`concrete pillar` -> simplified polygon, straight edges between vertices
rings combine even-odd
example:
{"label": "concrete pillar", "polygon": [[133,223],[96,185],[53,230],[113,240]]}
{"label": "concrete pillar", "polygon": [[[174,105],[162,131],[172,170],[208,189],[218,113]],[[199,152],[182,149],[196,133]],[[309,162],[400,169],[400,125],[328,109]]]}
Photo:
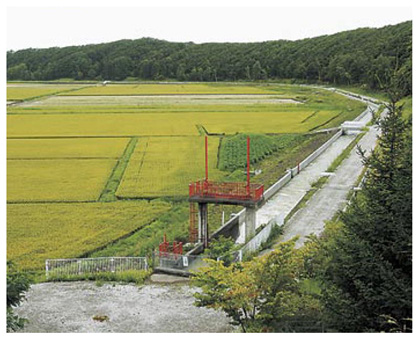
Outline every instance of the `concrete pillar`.
{"label": "concrete pillar", "polygon": [[245,214],[245,240],[247,241],[255,235],[256,225],[256,215],[257,209],[254,207],[246,207]]}
{"label": "concrete pillar", "polygon": [[204,248],[208,247],[209,234],[208,225],[208,204],[206,203],[200,203],[198,204],[199,208],[199,241],[203,244]]}
{"label": "concrete pillar", "polygon": [[239,235],[236,241],[236,243],[242,244],[246,242],[246,227],[245,218],[245,214],[240,214],[239,216],[238,223]]}
{"label": "concrete pillar", "polygon": [[246,207],[245,209],[245,213],[240,215],[239,218],[238,222],[239,226],[239,235],[236,241],[236,243],[245,243],[255,235],[256,225],[256,215],[257,209],[254,207]]}

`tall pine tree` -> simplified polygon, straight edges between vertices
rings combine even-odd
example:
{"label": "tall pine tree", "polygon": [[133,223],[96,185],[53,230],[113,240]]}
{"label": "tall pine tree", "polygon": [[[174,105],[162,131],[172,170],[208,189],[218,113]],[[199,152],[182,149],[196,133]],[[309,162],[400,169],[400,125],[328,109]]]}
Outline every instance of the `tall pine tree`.
{"label": "tall pine tree", "polygon": [[324,284],[324,299],[330,327],[339,331],[363,332],[368,331],[407,331],[411,330],[412,304],[412,162],[411,121],[407,121],[402,118],[402,106],[396,104],[398,99],[394,97],[387,107],[388,114],[377,122],[381,132],[378,141],[378,146],[368,158],[361,150],[364,163],[368,168],[362,190],[352,202],[346,212],[341,215],[342,226],[334,237],[328,241],[328,258],[326,266],[322,272],[321,278]]}

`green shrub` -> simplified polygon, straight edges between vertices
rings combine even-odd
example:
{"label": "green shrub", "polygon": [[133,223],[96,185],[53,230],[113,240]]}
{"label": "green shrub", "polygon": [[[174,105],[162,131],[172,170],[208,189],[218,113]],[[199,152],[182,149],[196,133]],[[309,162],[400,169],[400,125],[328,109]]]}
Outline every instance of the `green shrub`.
{"label": "green shrub", "polygon": [[86,273],[78,275],[55,275],[52,271],[49,275],[48,281],[96,281],[102,283],[102,281],[115,282],[122,282],[139,284],[143,284],[147,278],[152,274],[152,270],[128,270],[120,272],[108,272]]}

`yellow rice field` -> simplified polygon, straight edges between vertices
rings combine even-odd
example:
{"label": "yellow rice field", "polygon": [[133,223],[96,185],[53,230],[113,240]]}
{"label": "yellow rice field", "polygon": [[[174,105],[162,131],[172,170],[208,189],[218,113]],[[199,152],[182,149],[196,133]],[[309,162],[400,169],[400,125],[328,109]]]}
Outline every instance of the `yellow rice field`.
{"label": "yellow rice field", "polygon": [[[143,138],[139,139],[137,146],[131,157],[117,192],[117,197],[132,198],[171,196],[188,196],[188,184],[193,180],[201,179],[205,177],[205,162],[204,137],[173,137],[169,138],[165,137],[155,137],[151,138]],[[209,166],[211,177],[214,180],[224,175],[223,171],[217,170],[217,155],[219,144],[219,137],[208,138],[209,154]]]}
{"label": "yellow rice field", "polygon": [[58,139],[7,139],[7,159],[14,159],[69,158],[117,158],[121,156],[129,140],[128,138],[73,138],[71,139],[62,138]]}
{"label": "yellow rice field", "polygon": [[73,114],[71,115],[8,115],[7,119],[8,123],[8,137],[25,137],[78,136],[82,137],[91,136],[104,136],[108,137],[112,136],[171,135],[198,135],[197,129],[193,123],[186,121],[186,117],[195,116],[192,114],[182,117],[178,117],[171,114],[162,114],[158,115],[150,114],[135,115],[131,114],[110,114],[106,115],[102,114]]}
{"label": "yellow rice field", "polygon": [[48,201],[88,201],[97,200],[112,170],[116,163],[116,160],[110,159],[88,159],[84,160],[76,159],[71,159],[43,160],[7,160],[7,200],[15,202]]}
{"label": "yellow rice field", "polygon": [[209,133],[228,134],[233,134],[237,132],[250,133],[286,133],[307,132],[311,128],[329,120],[336,112],[324,111],[318,113],[316,118],[303,122],[313,112],[303,111],[301,112],[215,112],[207,113],[203,112],[193,113],[189,112],[167,113],[158,113],[154,114],[146,113],[140,115],[130,114],[96,114],[48,115],[8,115],[8,137],[52,137],[61,136],[65,137],[78,136],[82,137],[89,136],[103,137],[134,136],[195,136],[200,135],[196,125],[202,125]]}
{"label": "yellow rice field", "polygon": [[105,245],[112,241],[146,225],[152,221],[161,213],[167,211],[170,207],[169,203],[157,201],[143,201],[137,202],[88,203],[26,204],[7,204],[7,258],[17,263],[23,269],[43,269],[45,260],[49,258],[74,258]]}

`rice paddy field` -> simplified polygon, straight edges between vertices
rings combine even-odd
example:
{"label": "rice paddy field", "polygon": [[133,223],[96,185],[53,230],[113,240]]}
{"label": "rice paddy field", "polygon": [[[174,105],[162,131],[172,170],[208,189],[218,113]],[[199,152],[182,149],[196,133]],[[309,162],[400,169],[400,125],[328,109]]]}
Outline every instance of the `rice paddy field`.
{"label": "rice paddy field", "polygon": [[[158,137],[154,138],[140,138],[132,155],[116,194],[120,198],[153,198],[165,196],[174,197],[181,197],[186,195],[188,190],[188,186],[192,179],[199,179],[203,178],[203,170],[205,166],[203,137]],[[222,178],[226,174],[217,169],[217,158],[219,143],[219,137],[210,137],[208,141],[209,159],[209,167],[212,179],[218,179]]]}
{"label": "rice paddy field", "polygon": [[107,203],[105,208],[103,203],[87,203],[25,204],[7,204],[7,235],[8,245],[7,250],[8,258],[13,260],[24,269],[42,269],[46,258],[75,258],[100,248],[149,224],[156,219],[158,215],[169,210],[171,204],[164,202],[154,201],[150,203],[146,201],[136,202],[118,202]]}
{"label": "rice paddy field", "polygon": [[41,159],[37,160],[7,160],[7,177],[8,187],[7,198],[9,202],[44,201],[94,201],[98,199],[116,162],[115,160],[99,159],[90,159],[86,160],[74,159],[50,159],[46,160]]}
{"label": "rice paddy field", "polygon": [[[244,180],[243,143],[247,134],[256,142],[252,150],[253,168],[262,168],[262,176],[251,179],[269,185],[282,175],[287,166],[292,166],[329,138],[325,133],[311,134],[307,133],[336,126],[359,115],[365,108],[361,103],[321,89],[303,86],[256,84],[207,84],[179,83],[157,84],[59,84],[9,83],[7,89],[7,100],[15,102],[7,106],[7,232],[8,258],[26,270],[41,270],[46,258],[89,256],[95,254],[117,255],[122,248],[125,255],[141,255],[157,246],[164,229],[172,237],[185,242],[188,234],[187,199],[189,182],[204,178],[204,136],[209,135],[209,173],[212,180]],[[217,207],[210,219],[215,230],[218,226],[223,208]],[[131,246],[122,246],[125,240],[134,240]]]}

